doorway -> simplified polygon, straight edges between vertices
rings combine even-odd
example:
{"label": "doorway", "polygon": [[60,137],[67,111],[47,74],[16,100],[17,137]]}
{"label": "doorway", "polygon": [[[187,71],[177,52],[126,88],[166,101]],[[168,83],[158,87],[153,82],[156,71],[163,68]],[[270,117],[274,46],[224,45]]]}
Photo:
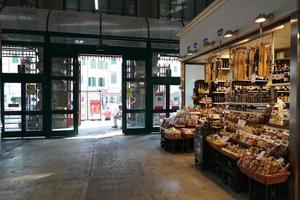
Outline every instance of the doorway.
{"label": "doorway", "polygon": [[[86,135],[113,132],[117,131],[121,132],[122,124],[122,111],[120,110],[122,103],[122,63],[123,61],[122,56],[112,55],[82,54],[78,56],[79,66],[80,64],[79,71],[80,76],[79,79],[79,110],[79,135]],[[118,115],[117,120],[114,122],[114,116]]]}

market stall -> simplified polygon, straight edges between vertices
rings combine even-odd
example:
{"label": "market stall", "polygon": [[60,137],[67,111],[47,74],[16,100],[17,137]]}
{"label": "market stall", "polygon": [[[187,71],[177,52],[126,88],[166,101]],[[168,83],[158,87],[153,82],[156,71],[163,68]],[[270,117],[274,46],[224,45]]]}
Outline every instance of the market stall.
{"label": "market stall", "polygon": [[[292,92],[298,90],[297,62],[298,58],[297,47],[293,47],[294,42],[299,42],[299,37],[294,37],[295,32],[299,34],[298,22],[295,14],[297,2],[292,0],[285,2],[277,0],[253,1],[217,0],[177,34],[180,38],[180,52],[183,63],[197,63],[205,66],[204,80],[195,85],[193,99],[196,104],[203,104],[203,98],[199,99],[201,92],[206,92],[211,100],[210,111],[218,107],[221,124],[218,128],[211,126],[209,118],[195,130],[194,144],[195,148],[195,164],[203,169],[208,169],[221,178],[225,185],[237,192],[249,192],[249,199],[299,199],[298,187],[299,179],[298,171],[299,167],[299,128],[296,124],[298,119],[295,111],[298,106],[297,101],[298,97]],[[242,13],[237,10],[242,7],[249,8]],[[209,91],[203,90],[204,85]],[[236,13],[231,15],[226,13]]]}

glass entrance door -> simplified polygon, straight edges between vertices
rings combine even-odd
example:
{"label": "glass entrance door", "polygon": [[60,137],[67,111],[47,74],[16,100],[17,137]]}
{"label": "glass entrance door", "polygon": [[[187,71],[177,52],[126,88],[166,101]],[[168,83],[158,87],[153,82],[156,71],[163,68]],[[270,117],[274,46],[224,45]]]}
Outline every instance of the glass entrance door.
{"label": "glass entrance door", "polygon": [[70,136],[78,134],[78,69],[78,60],[77,56],[67,56],[55,55],[51,57],[51,94],[51,109],[50,118],[51,136]]}
{"label": "glass entrance door", "polygon": [[124,133],[143,133],[146,128],[146,99],[145,97],[146,93],[145,82],[146,60],[140,59],[126,59],[126,57],[123,61],[123,77],[125,81],[123,81],[123,129]]}
{"label": "glass entrance door", "polygon": [[2,53],[1,78],[1,107],[2,131],[2,137],[22,137],[45,136],[44,127],[44,119],[43,115],[44,109],[43,94],[44,82],[43,75],[44,77],[43,68],[43,48],[39,47],[2,46]]}

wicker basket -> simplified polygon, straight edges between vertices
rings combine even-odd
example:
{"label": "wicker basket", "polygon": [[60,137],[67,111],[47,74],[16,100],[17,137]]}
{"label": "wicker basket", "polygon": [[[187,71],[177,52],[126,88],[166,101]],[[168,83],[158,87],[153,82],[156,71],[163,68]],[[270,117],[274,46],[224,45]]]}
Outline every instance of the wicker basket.
{"label": "wicker basket", "polygon": [[279,184],[282,183],[286,182],[290,174],[291,173],[283,173],[271,175],[262,175],[252,171],[252,170],[245,168],[239,165],[238,165],[241,171],[248,176],[253,179],[265,185]]}

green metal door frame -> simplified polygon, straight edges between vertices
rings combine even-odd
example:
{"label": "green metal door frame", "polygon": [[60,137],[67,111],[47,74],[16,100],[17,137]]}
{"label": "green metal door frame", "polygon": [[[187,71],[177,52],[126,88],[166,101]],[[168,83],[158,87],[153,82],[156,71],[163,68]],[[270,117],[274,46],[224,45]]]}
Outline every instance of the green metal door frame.
{"label": "green metal door frame", "polygon": [[[79,76],[78,72],[79,70],[78,55],[75,53],[67,53],[55,52],[51,51],[53,52],[49,52],[48,61],[47,59],[48,66],[51,66],[48,71],[47,88],[46,96],[48,101],[47,104],[48,110],[47,108],[47,113],[45,113],[47,119],[46,124],[46,128],[47,136],[50,137],[63,137],[74,136],[78,134],[78,101],[79,93],[78,95],[79,87],[79,82],[78,84]],[[55,80],[73,81],[73,100],[72,104],[73,109],[69,110],[53,110],[52,107],[52,98],[53,100],[52,91],[52,81],[54,81]],[[52,76],[52,58],[56,57],[68,58],[72,59],[73,65],[73,76]],[[53,130],[52,128],[53,116],[54,115],[56,114],[72,114],[73,116],[73,130]]]}
{"label": "green metal door frame", "polygon": [[[129,51],[125,54],[123,54],[122,75],[122,103],[123,107],[122,124],[123,133],[128,134],[142,134],[149,133],[149,124],[147,123],[148,119],[149,116],[147,112],[148,98],[146,98],[149,92],[147,89],[147,76],[148,78],[147,70],[149,67],[149,63],[147,57],[147,50],[143,50],[145,51],[140,51],[137,55],[135,52]],[[128,109],[126,99],[127,101],[127,83],[130,82],[144,82],[145,94],[145,108],[143,109]],[[126,63],[130,60],[143,61],[145,62],[145,73],[144,78],[128,78],[127,75],[127,67]],[[127,128],[127,114],[129,114],[130,113],[144,113],[145,117],[144,128]]]}

